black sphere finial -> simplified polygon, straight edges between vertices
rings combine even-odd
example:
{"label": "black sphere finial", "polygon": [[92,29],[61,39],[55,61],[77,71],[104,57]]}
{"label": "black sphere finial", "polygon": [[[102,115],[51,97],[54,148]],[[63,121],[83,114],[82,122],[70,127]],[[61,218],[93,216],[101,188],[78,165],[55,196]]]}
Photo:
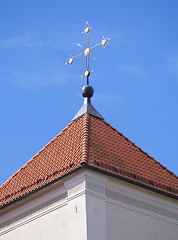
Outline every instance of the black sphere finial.
{"label": "black sphere finial", "polygon": [[93,87],[89,85],[84,85],[86,86],[83,86],[81,91],[84,98],[85,97],[91,98],[93,96],[94,92],[94,91]]}

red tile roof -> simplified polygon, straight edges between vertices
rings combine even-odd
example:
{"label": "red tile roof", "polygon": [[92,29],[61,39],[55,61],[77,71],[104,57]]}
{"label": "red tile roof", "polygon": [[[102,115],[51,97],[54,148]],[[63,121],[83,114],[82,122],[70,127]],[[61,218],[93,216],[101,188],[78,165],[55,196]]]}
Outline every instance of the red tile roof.
{"label": "red tile roof", "polygon": [[0,187],[0,207],[16,199],[45,185],[78,168],[84,163],[89,166],[99,170],[103,170],[107,173],[115,174],[113,176],[119,177],[137,184],[140,184],[165,193],[172,194],[169,196],[178,196],[178,177],[168,170],[158,162],[138,147],[118,131],[102,119],[99,119],[86,113],[81,117],[72,122],[29,161]]}

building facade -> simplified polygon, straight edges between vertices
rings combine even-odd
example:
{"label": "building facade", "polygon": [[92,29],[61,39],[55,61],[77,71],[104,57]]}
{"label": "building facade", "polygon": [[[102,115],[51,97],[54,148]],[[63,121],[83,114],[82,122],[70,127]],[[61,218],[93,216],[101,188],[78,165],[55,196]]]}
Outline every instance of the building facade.
{"label": "building facade", "polygon": [[75,239],[90,240],[124,240],[133,239],[150,240],[174,240],[178,234],[178,206],[177,202],[178,196],[178,179],[175,175],[138,147],[122,134],[107,123],[91,104],[90,99],[86,97],[83,106],[70,124],[50,142],[5,183],[1,187],[1,206],[0,235],[2,240],[37,240],[58,239],[71,240]]}

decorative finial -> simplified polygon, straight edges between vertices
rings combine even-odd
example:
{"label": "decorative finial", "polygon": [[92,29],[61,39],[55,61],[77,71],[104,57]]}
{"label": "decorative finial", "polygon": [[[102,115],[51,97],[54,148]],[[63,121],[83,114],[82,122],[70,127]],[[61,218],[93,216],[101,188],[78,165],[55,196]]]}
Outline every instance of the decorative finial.
{"label": "decorative finial", "polygon": [[83,57],[82,61],[79,67],[79,69],[85,59],[85,72],[82,76],[82,77],[86,77],[86,84],[89,85],[89,77],[92,71],[94,70],[90,70],[89,67],[89,56],[90,56],[95,60],[96,60],[92,54],[91,53],[95,50],[100,47],[105,47],[105,46],[109,41],[111,39],[103,37],[100,43],[96,44],[97,45],[92,46],[94,40],[96,36],[95,34],[95,36],[91,42],[90,44],[89,41],[89,32],[91,28],[88,22],[87,21],[83,32],[81,33],[85,34],[85,48],[81,45],[78,42],[77,45],[83,50],[82,53],[79,54],[74,57],[72,55],[66,63],[67,64],[69,64],[71,66],[74,61],[78,59]]}

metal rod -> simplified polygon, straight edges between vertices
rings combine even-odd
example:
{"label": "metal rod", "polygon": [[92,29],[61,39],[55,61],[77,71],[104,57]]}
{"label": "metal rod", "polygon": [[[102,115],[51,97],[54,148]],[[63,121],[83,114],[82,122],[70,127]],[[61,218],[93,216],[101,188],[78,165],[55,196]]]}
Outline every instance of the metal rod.
{"label": "metal rod", "polygon": [[83,55],[85,54],[83,52],[79,54],[72,59],[75,60],[79,58]]}
{"label": "metal rod", "polygon": [[97,49],[97,48],[101,47],[101,43],[100,43],[96,45],[91,48],[90,51],[91,52]]}
{"label": "metal rod", "polygon": [[84,60],[84,58],[83,58],[80,65],[79,64],[78,70],[79,70]]}
{"label": "metal rod", "polygon": [[96,37],[97,33],[96,33],[93,39],[90,44],[90,49],[91,47],[91,46],[93,43]]}
{"label": "metal rod", "polygon": [[94,56],[90,53],[90,54],[94,60],[96,60]]}
{"label": "metal rod", "polygon": [[83,46],[78,43],[77,44],[78,46],[84,50],[86,50],[82,47]]}

